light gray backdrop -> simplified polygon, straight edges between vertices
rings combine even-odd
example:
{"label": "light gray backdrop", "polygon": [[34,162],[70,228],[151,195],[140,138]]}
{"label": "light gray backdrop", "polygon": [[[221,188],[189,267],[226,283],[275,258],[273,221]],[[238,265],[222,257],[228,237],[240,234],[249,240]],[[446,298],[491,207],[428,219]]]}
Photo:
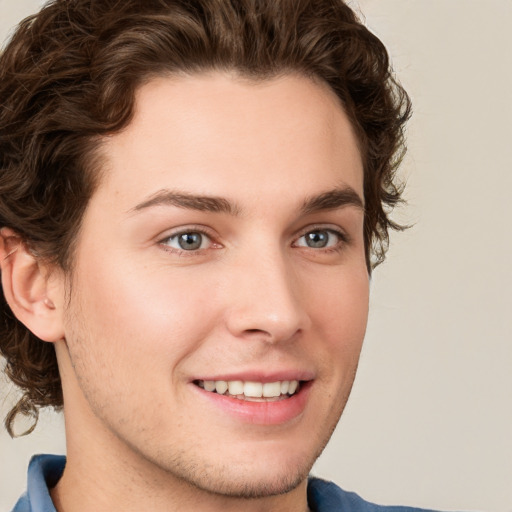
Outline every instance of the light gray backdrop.
{"label": "light gray backdrop", "polygon": [[[332,480],[370,500],[385,504],[408,504],[438,509],[512,512],[512,276],[511,207],[512,173],[512,58],[512,0],[360,0],[351,3],[365,13],[369,27],[387,43],[397,73],[413,98],[415,114],[409,129],[410,150],[402,170],[408,182],[409,207],[401,212],[399,218],[416,224],[408,233],[394,235],[388,261],[374,273],[368,333],[352,398],[332,442],[315,467],[315,473]],[[26,438],[11,440],[3,430],[0,434],[0,511],[8,511],[25,486],[26,467],[31,453],[64,451],[62,419],[56,415],[45,412],[35,433]],[[0,40],[5,41],[14,24],[41,5],[41,0],[0,0]],[[0,416],[4,416],[14,398],[7,383],[0,381]]]}

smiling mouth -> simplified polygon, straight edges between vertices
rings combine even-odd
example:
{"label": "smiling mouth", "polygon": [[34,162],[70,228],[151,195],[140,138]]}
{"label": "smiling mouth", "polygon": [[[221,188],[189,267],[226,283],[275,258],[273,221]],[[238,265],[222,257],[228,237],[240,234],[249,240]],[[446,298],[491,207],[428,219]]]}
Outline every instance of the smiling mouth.
{"label": "smiling mouth", "polygon": [[265,402],[285,400],[297,394],[301,387],[301,381],[295,380],[287,381],[265,382],[245,381],[201,380],[197,380],[193,383],[206,391],[242,400],[256,402]]}

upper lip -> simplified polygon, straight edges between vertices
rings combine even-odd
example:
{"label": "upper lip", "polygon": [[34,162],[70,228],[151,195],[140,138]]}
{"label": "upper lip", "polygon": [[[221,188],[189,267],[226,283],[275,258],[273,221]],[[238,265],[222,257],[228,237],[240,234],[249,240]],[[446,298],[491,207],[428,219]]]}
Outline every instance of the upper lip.
{"label": "upper lip", "polygon": [[309,381],[314,379],[314,372],[306,370],[288,369],[290,370],[272,371],[250,370],[225,373],[218,373],[214,375],[205,375],[193,378],[192,381],[196,381],[200,380],[205,381],[247,381],[267,383],[271,382],[296,380],[301,381]]}

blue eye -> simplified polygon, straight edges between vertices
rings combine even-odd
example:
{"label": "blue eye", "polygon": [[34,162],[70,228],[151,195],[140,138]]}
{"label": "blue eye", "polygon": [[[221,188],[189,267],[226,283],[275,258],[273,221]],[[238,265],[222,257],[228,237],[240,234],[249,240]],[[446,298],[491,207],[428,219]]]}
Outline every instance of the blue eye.
{"label": "blue eye", "polygon": [[194,251],[207,248],[211,242],[208,236],[200,232],[194,231],[183,232],[173,235],[162,241],[163,244],[177,250],[190,251]]}
{"label": "blue eye", "polygon": [[332,230],[324,229],[316,229],[308,232],[300,237],[296,243],[297,246],[306,247],[317,249],[329,248],[337,246],[342,238],[340,234]]}

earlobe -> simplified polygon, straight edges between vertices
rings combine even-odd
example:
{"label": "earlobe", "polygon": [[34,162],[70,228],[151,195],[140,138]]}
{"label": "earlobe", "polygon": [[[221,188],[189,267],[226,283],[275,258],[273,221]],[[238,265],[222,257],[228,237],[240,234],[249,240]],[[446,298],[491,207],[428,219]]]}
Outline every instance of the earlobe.
{"label": "earlobe", "polygon": [[61,312],[55,305],[58,291],[57,287],[50,284],[51,274],[47,266],[40,263],[21,238],[15,232],[8,228],[1,228],[0,233],[0,258],[1,278],[4,295],[6,300],[14,314],[34,335],[45,341],[54,342],[64,337]]}

